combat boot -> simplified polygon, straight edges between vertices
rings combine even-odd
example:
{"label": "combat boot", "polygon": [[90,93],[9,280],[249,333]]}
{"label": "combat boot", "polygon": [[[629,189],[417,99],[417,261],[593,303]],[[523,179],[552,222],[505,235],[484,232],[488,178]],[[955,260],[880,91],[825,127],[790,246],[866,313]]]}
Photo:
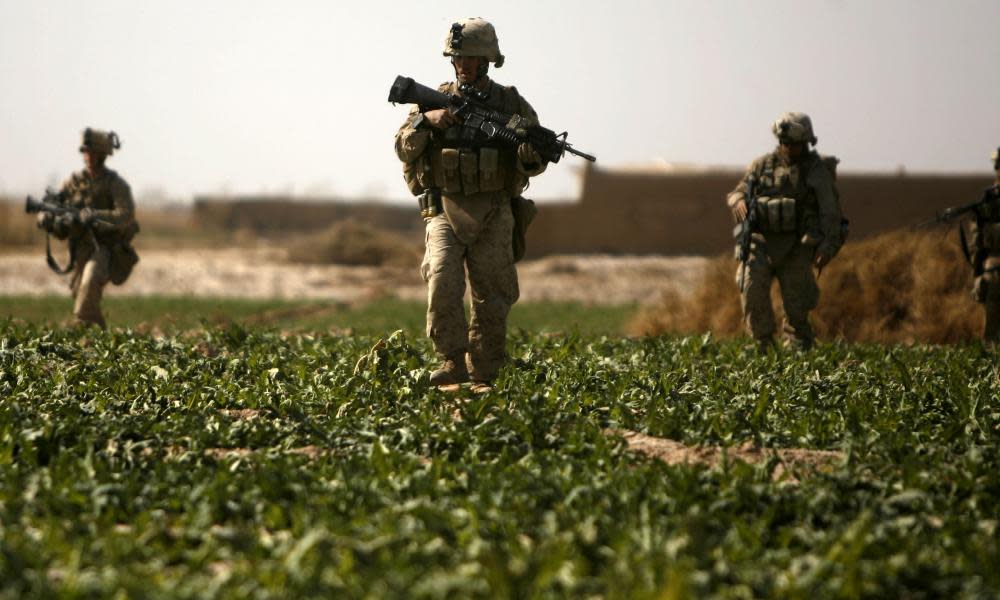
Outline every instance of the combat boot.
{"label": "combat boot", "polygon": [[755,338],[755,344],[758,354],[762,355],[766,355],[776,349],[774,338],[770,336],[767,337]]}
{"label": "combat boot", "polygon": [[450,357],[446,357],[441,366],[430,375],[430,384],[437,386],[452,385],[464,383],[469,381],[469,376],[465,361],[465,353]]}
{"label": "combat boot", "polygon": [[811,350],[814,344],[814,338],[810,337],[793,337],[788,339],[786,343],[788,347],[794,351],[802,353]]}

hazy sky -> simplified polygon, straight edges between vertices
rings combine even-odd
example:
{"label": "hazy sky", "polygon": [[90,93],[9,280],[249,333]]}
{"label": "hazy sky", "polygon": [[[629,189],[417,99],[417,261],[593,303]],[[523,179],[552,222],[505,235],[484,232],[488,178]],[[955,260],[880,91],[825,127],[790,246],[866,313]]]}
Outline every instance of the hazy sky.
{"label": "hazy sky", "polygon": [[[441,51],[449,25],[458,18],[479,15],[495,22],[507,64],[490,72],[500,83],[515,84],[551,129],[570,131],[570,141],[595,154],[604,167],[655,161],[739,166],[773,146],[768,124],[784,109],[811,113],[822,152],[840,155],[843,170],[884,170],[989,172],[988,155],[1000,140],[1000,0],[817,0],[551,1],[329,2],[70,0],[0,0],[0,194],[37,192],[80,167],[79,134],[85,126],[115,129],[123,141],[122,151],[109,163],[126,177],[140,196],[158,190],[182,200],[198,193],[282,193],[407,198],[391,139],[407,110],[385,102],[389,86],[398,73],[433,86],[454,76]],[[531,195],[543,198],[576,196],[579,159],[568,156],[533,183]]]}

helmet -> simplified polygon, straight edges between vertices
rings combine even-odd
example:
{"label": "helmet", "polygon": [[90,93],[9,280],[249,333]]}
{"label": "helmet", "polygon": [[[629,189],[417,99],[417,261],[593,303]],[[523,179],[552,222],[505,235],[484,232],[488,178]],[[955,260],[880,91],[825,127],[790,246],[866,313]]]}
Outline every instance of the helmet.
{"label": "helmet", "polygon": [[500,52],[497,36],[493,25],[484,19],[473,17],[454,22],[445,40],[443,55],[448,56],[481,56],[493,63],[499,68],[504,64],[504,57]]}
{"label": "helmet", "polygon": [[79,151],[83,152],[87,151],[108,156],[113,155],[115,149],[120,149],[120,141],[117,134],[113,131],[107,132],[90,128],[83,130],[82,141]]}
{"label": "helmet", "polygon": [[782,141],[797,143],[817,144],[817,139],[813,132],[813,129],[810,117],[804,113],[794,112],[786,112],[779,116],[772,125],[772,131],[777,138]]}

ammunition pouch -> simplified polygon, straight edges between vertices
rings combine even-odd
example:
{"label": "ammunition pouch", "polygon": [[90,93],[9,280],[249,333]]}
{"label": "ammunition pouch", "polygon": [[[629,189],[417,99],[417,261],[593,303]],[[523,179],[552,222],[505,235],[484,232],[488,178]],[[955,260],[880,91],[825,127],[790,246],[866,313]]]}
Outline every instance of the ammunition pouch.
{"label": "ammunition pouch", "polygon": [[121,285],[128,279],[134,267],[139,262],[139,257],[132,245],[126,241],[120,241],[113,243],[110,247],[109,278],[111,282],[116,285]]}
{"label": "ammunition pouch", "polygon": [[479,159],[478,152],[470,150],[461,150],[459,153],[459,160],[461,175],[461,187],[464,194],[469,195],[480,192],[479,181]]}
{"label": "ammunition pouch", "polygon": [[503,162],[498,148],[482,147],[477,149],[461,148],[444,148],[434,153],[431,161],[434,173],[433,182],[445,195],[471,195],[484,192],[493,192],[503,190],[507,182],[509,170]]}
{"label": "ammunition pouch", "polygon": [[524,256],[526,252],[526,230],[537,214],[537,207],[533,201],[519,196],[511,197],[511,209],[514,220],[513,236],[512,243],[514,263],[519,262]]}
{"label": "ammunition pouch", "polygon": [[796,199],[787,197],[768,197],[764,196],[757,199],[757,218],[761,231],[765,233],[789,233],[798,231],[798,224],[796,218]]}
{"label": "ammunition pouch", "polygon": [[129,224],[124,227],[106,235],[98,235],[98,240],[109,249],[110,258],[109,265],[109,280],[116,285],[121,285],[128,279],[134,267],[139,262],[139,256],[130,242],[140,230],[138,223],[133,219]]}
{"label": "ammunition pouch", "polygon": [[490,192],[502,190],[505,184],[505,179],[503,171],[500,164],[500,151],[496,148],[488,147],[484,147],[479,150],[479,182],[480,190],[484,192]]}
{"label": "ammunition pouch", "polygon": [[428,220],[443,212],[443,208],[441,196],[441,190],[437,188],[429,188],[417,197],[421,216],[423,219]]}
{"label": "ammunition pouch", "polygon": [[460,151],[456,148],[443,148],[438,156],[438,160],[439,166],[435,164],[435,185],[445,193],[452,194],[460,194],[462,191],[462,184],[460,172]]}

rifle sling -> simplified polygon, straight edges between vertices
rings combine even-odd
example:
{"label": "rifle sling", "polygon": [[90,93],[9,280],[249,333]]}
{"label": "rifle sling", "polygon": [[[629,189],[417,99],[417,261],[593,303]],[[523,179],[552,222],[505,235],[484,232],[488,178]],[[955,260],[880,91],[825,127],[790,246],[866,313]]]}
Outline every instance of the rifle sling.
{"label": "rifle sling", "polygon": [[53,256],[51,252],[51,245],[50,240],[51,236],[51,232],[46,232],[46,261],[49,268],[55,273],[59,275],[64,275],[68,273],[75,267],[76,257],[75,245],[69,243],[69,249],[70,255],[69,262],[65,268],[60,268]]}
{"label": "rifle sling", "polygon": [[967,236],[965,231],[965,227],[960,224],[959,225],[960,244],[963,254],[968,264],[973,267],[974,270],[977,270],[976,264],[975,260],[969,251]]}
{"label": "rifle sling", "polygon": [[[46,261],[49,268],[55,273],[59,275],[65,275],[71,272],[75,268],[77,257],[76,244],[71,241],[68,245],[69,247],[69,262],[65,268],[60,268],[57,262],[51,252],[51,242],[50,244],[51,232],[46,231]],[[94,247],[95,254],[99,249],[97,240],[93,230],[88,227],[87,233]]]}

